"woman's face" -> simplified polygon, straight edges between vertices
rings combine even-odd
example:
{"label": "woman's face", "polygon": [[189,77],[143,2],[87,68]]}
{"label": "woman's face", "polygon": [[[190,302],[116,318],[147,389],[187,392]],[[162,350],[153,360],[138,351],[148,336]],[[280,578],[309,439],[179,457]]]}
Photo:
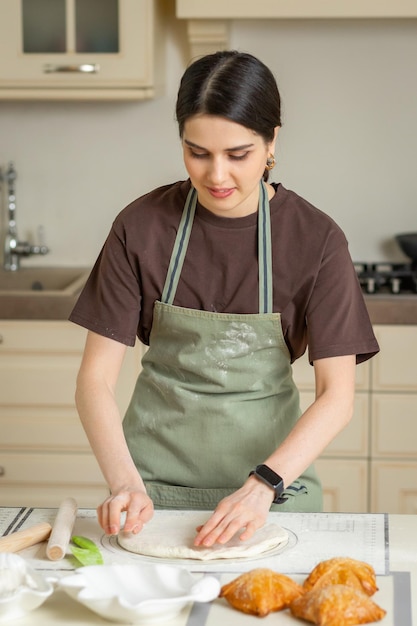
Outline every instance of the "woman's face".
{"label": "woman's face", "polygon": [[182,140],[184,160],[190,179],[198,194],[199,202],[207,209],[219,216],[232,217],[241,217],[255,212],[258,206],[259,192],[259,184],[264,172],[268,154],[274,152],[275,139],[270,143],[266,144],[264,139],[253,131],[241,125],[221,117],[203,114],[191,117],[185,122]]}

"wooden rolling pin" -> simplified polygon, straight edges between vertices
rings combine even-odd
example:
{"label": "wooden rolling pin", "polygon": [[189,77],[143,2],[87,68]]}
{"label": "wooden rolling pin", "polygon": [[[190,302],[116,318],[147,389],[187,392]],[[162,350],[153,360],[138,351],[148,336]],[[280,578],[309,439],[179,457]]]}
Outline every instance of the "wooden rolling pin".
{"label": "wooden rolling pin", "polygon": [[58,511],[47,546],[46,553],[47,557],[51,560],[60,560],[65,556],[67,547],[69,543],[76,517],[78,508],[77,503],[74,498],[66,498],[61,504]]}
{"label": "wooden rolling pin", "polygon": [[9,535],[0,538],[0,552],[16,552],[46,540],[49,537],[53,527],[47,522],[42,522],[23,530],[17,531]]}

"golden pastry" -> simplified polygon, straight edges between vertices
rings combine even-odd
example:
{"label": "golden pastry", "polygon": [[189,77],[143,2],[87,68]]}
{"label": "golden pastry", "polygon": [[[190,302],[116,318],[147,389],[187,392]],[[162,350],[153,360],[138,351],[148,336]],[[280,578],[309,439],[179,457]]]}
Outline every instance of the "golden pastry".
{"label": "golden pastry", "polygon": [[333,584],[341,584],[353,587],[363,591],[369,596],[373,595],[378,589],[376,582],[376,577],[374,569],[368,564],[361,561],[345,557],[336,557],[320,563],[315,567],[305,581],[303,586],[307,590],[318,587],[322,587]]}
{"label": "golden pastry", "polygon": [[267,615],[271,612],[287,608],[292,601],[300,596],[304,593],[303,587],[288,577],[266,568],[259,568],[243,574],[221,587],[220,597],[223,597],[236,609],[246,613],[262,617]]}
{"label": "golden pastry", "polygon": [[314,588],[292,602],[290,606],[291,613],[296,617],[312,622],[320,626],[350,626],[379,621],[385,616],[386,612],[371,600],[368,595],[357,589],[345,585],[336,584],[318,588]]}

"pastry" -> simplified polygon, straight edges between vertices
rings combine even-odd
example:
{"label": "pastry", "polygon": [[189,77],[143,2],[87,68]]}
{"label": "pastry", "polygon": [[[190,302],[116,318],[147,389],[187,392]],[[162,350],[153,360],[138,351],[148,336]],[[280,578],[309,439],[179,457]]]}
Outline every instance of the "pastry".
{"label": "pastry", "polygon": [[350,626],[379,621],[385,616],[386,611],[381,608],[360,590],[344,585],[334,584],[324,587],[314,588],[293,601],[290,605],[290,611],[294,616],[311,622],[320,626]]}
{"label": "pastry", "polygon": [[303,586],[307,590],[314,588],[335,584],[341,584],[353,587],[363,591],[369,596],[373,595],[378,589],[376,582],[376,577],[374,569],[369,564],[351,558],[337,557],[319,563],[312,571],[305,581]]}
{"label": "pastry", "polygon": [[303,588],[290,578],[266,568],[258,568],[243,574],[221,587],[220,597],[223,597],[236,609],[246,613],[262,617],[267,615],[271,612],[280,610],[288,607],[292,601],[302,595],[304,592]]}

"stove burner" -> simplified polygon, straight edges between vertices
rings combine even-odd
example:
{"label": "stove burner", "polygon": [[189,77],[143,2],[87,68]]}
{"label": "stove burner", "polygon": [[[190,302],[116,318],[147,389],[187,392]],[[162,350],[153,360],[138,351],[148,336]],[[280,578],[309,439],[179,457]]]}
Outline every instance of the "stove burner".
{"label": "stove burner", "polygon": [[368,294],[374,294],[378,292],[396,294],[413,293],[417,293],[417,269],[410,264],[381,262],[377,263],[368,263],[356,262],[354,266],[363,291]]}

